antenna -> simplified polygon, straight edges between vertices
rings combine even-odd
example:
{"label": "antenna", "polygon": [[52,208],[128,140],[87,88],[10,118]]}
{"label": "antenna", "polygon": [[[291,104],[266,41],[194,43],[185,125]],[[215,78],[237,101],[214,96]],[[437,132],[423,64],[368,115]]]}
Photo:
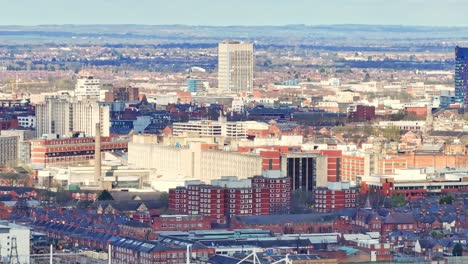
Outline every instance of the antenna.
{"label": "antenna", "polygon": [[11,249],[9,259],[10,259],[9,263],[12,264],[20,264],[19,258],[18,255],[17,245],[17,241],[15,236],[14,235],[11,239]]}

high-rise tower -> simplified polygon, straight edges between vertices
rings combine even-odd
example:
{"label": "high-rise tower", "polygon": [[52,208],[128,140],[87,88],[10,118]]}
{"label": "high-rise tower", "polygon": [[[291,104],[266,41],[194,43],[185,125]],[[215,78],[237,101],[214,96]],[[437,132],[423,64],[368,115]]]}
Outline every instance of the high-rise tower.
{"label": "high-rise tower", "polygon": [[253,43],[248,43],[236,41],[225,41],[218,44],[218,88],[224,91],[232,93],[247,92],[252,92],[253,88],[253,69],[254,65],[253,52]]}
{"label": "high-rise tower", "polygon": [[455,98],[456,102],[460,104],[462,108],[467,109],[468,107],[468,48],[457,47],[455,49]]}

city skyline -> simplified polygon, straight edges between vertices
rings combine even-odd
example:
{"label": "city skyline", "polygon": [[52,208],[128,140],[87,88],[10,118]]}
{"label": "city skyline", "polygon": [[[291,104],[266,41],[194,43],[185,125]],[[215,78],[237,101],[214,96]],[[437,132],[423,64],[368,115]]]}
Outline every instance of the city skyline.
{"label": "city skyline", "polygon": [[[70,1],[48,0],[39,2],[27,0],[8,2],[1,0],[0,5],[8,7],[8,11],[0,17],[0,25],[82,24],[134,24],[157,25],[179,24],[188,25],[207,25],[218,26],[241,25],[249,26],[260,25],[286,25],[295,24],[318,25],[348,24],[391,25],[448,26],[468,26],[468,19],[462,11],[468,9],[468,2],[459,0],[440,1],[436,0],[423,1],[419,0],[374,1],[364,0],[355,0],[309,1],[297,0],[285,2],[260,0],[253,2],[241,0],[234,4],[227,2],[219,2],[213,3],[208,0],[191,1],[179,0],[172,1],[170,5],[160,0],[155,1],[141,0],[136,4],[132,1],[125,0],[111,1],[96,2],[88,0],[80,1],[78,5],[70,5]],[[67,12],[71,6],[73,6],[73,12]],[[112,6],[112,12],[109,11]]]}

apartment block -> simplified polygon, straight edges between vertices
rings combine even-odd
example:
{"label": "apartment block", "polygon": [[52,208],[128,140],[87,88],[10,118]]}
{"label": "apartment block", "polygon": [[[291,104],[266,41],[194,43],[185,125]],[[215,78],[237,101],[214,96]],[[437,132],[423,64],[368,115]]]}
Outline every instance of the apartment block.
{"label": "apartment block", "polygon": [[227,219],[236,215],[259,215],[282,214],[289,212],[291,190],[290,179],[286,177],[277,177],[279,173],[273,178],[258,176],[247,179],[239,179],[236,177],[223,177],[218,180],[213,180],[210,185],[197,181],[191,182],[187,182],[185,187],[174,188],[169,190],[169,210],[179,213],[185,213],[189,215],[203,215],[213,222],[220,223],[226,223]]}

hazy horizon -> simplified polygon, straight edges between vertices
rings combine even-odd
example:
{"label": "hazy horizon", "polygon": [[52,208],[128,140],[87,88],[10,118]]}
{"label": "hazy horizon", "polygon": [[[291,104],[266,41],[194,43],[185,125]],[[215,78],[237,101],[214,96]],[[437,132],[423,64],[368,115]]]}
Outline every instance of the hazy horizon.
{"label": "hazy horizon", "polygon": [[456,27],[468,26],[468,17],[464,14],[468,7],[468,1],[460,0],[330,0],[325,1],[303,0],[292,0],[288,1],[274,0],[254,0],[221,1],[201,0],[194,1],[186,0],[173,0],[169,2],[162,0],[104,0],[100,1],[84,0],[77,2],[69,0],[17,0],[13,1],[5,0],[0,0],[0,5],[5,12],[0,17],[0,26],[78,25],[176,25],[199,26],[269,26],[302,25],[318,26],[325,25],[378,25],[401,26]]}

